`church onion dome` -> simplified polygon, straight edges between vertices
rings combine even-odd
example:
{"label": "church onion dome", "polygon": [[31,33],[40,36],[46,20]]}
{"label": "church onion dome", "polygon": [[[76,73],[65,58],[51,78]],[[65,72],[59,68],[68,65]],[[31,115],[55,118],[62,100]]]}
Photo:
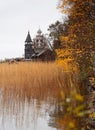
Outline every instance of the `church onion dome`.
{"label": "church onion dome", "polygon": [[32,41],[29,31],[28,34],[25,41],[27,43],[33,42]]}
{"label": "church onion dome", "polygon": [[37,32],[39,35],[43,32],[39,29]]}

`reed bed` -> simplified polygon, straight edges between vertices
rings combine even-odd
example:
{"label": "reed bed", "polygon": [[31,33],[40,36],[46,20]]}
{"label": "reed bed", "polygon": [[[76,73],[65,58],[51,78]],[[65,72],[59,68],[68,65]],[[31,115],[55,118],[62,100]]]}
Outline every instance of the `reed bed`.
{"label": "reed bed", "polygon": [[[67,107],[72,107],[72,111],[70,113],[77,107],[78,102],[75,97],[76,97],[80,98],[79,94],[74,96],[75,93],[76,95],[79,90],[78,85],[78,81],[77,77],[78,73],[77,68],[73,64],[69,64],[65,62],[61,64],[60,65],[55,62],[45,63],[47,62],[19,62],[11,64],[7,63],[1,63],[0,66],[0,103],[1,107],[0,110],[3,118],[4,118],[9,114],[12,118],[12,114],[16,116],[16,122],[18,122],[18,116],[21,112],[22,113],[19,118],[23,123],[23,119],[24,113],[26,108],[29,107],[28,114],[29,115],[33,112],[32,114],[33,120],[37,119],[38,115],[39,116],[42,109],[42,106],[44,106],[44,111],[48,111],[48,113],[50,109],[53,105],[54,111],[54,115],[58,116],[58,122],[53,122],[60,125],[60,113],[59,113],[61,109],[61,116],[65,114],[67,125],[69,124],[69,120],[73,115],[68,116],[68,111],[67,114],[65,109],[69,108]],[[70,103],[66,105],[67,104],[63,101],[66,101],[66,99],[71,99]],[[62,127],[65,125],[62,122]],[[62,107],[64,103],[65,107]],[[62,121],[63,122],[64,119],[61,119]]]}
{"label": "reed bed", "polygon": [[[66,72],[63,68],[65,68],[65,66],[63,67],[58,66],[57,64],[53,62],[49,63],[37,62],[18,62],[20,63],[15,63],[11,64],[5,63],[0,64],[0,87],[2,91],[3,89],[3,95],[10,95],[10,93],[13,94],[13,97],[20,97],[20,99],[23,98],[27,97],[28,99],[35,98],[44,98],[42,99],[52,96],[54,97],[59,96],[61,90],[66,94],[64,95],[69,95],[71,91],[76,91],[77,81],[73,74],[73,73]],[[74,83],[74,87],[73,85]]]}

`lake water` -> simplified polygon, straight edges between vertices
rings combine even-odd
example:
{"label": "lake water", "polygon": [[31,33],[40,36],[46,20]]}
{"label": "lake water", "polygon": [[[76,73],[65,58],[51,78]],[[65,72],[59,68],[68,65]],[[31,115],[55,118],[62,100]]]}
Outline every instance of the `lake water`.
{"label": "lake water", "polygon": [[0,126],[0,130],[58,130],[52,126],[49,125],[50,119],[51,117],[49,115],[54,108],[54,100],[44,101],[39,100],[35,99],[29,99],[26,97],[19,99],[21,98],[17,98],[19,97],[14,98],[13,95],[5,94],[0,94]]}
{"label": "lake water", "polygon": [[[51,96],[51,93],[48,98],[47,96],[42,98],[36,97],[34,98],[29,95],[26,95],[26,96],[19,92],[17,92],[13,90],[4,89],[4,91],[1,91],[0,94],[0,130],[57,130],[64,129],[63,126],[64,128],[63,123],[61,127],[59,123],[59,119],[63,119],[64,111],[64,107],[60,105],[60,98],[58,97],[55,98]],[[95,102],[95,93],[92,93],[86,97],[88,97],[88,102],[90,110],[95,113],[95,104],[93,106],[93,100]],[[92,120],[90,124],[95,124]],[[95,117],[93,118],[94,120],[95,118]],[[95,128],[95,125],[93,125],[94,126]]]}

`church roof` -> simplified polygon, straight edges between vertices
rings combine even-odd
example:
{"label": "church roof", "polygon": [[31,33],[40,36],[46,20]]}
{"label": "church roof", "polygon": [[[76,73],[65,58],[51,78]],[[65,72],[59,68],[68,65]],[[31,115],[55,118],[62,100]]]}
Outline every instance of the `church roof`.
{"label": "church roof", "polygon": [[32,42],[32,41],[29,31],[28,34],[26,38],[25,42],[29,43]]}

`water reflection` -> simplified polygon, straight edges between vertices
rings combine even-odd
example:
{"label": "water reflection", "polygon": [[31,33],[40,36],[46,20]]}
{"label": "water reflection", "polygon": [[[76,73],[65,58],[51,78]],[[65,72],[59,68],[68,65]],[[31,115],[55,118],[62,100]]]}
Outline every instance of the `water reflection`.
{"label": "water reflection", "polygon": [[56,128],[54,128],[48,125],[48,123],[50,119],[49,113],[53,108],[56,101],[52,97],[48,97],[46,100],[42,100],[35,98],[37,97],[33,98],[24,95],[24,97],[21,91],[20,94],[12,89],[8,90],[5,88],[1,90],[0,95],[0,129],[3,130],[56,130]]}
{"label": "water reflection", "polygon": [[56,100],[56,105],[54,105],[49,113],[50,119],[48,124],[49,126],[57,129],[58,130],[64,130],[64,126],[62,122],[62,126],[59,122],[59,120],[62,119],[63,121],[63,117],[65,113],[65,109],[62,103],[61,105],[60,102],[59,97],[57,101]]}

